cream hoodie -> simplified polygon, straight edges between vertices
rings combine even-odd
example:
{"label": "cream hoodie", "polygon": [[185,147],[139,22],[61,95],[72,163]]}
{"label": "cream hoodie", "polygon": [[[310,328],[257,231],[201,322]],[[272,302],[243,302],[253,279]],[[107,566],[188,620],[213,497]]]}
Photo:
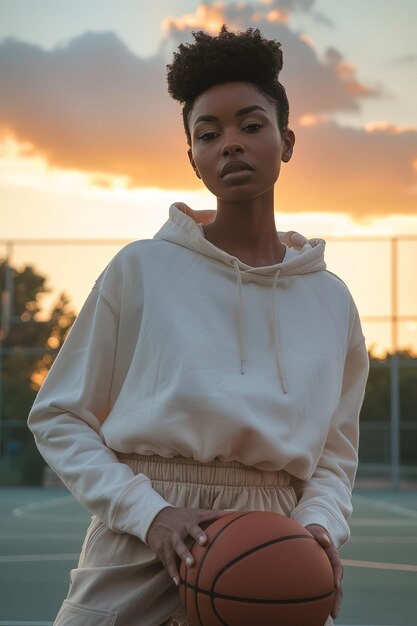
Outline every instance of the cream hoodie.
{"label": "cream hoodie", "polygon": [[77,499],[112,529],[145,539],[155,515],[169,504],[154,490],[148,477],[119,462],[114,451],[190,457],[204,463],[214,460],[236,461],[265,470],[285,470],[294,476],[298,503],[290,516],[304,526],[315,522],[327,528],[338,549],[350,538],[348,520],[352,512],[351,495],[358,464],[359,415],[368,374],[369,362],[357,310],[347,286],[326,268],[324,257],[325,240],[307,239],[293,231],[277,234],[287,248],[283,261],[273,266],[251,267],[205,240],[202,224],[212,221],[216,211],[194,211],[181,202],[170,206],[169,218],[152,239],[132,242],[121,249],[98,277],[29,412],[28,423],[41,454]]}

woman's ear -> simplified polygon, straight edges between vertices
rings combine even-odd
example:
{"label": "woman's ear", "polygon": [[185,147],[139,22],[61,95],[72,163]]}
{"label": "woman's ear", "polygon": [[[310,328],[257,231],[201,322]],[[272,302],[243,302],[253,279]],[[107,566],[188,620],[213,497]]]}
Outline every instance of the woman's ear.
{"label": "woman's ear", "polygon": [[189,148],[187,152],[191,165],[193,168],[198,178],[201,179],[201,177],[195,164],[192,154],[191,148]]}
{"label": "woman's ear", "polygon": [[291,159],[295,142],[295,133],[290,129],[288,129],[283,137],[283,141],[282,156],[281,158],[283,162],[287,162]]}

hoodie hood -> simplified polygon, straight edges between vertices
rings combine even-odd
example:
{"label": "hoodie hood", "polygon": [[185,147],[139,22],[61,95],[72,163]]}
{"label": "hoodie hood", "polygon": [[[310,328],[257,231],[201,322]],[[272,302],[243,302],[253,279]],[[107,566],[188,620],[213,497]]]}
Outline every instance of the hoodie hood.
{"label": "hoodie hood", "polygon": [[237,301],[239,324],[240,354],[240,367],[241,375],[245,374],[246,357],[246,327],[242,299],[242,277],[261,284],[271,285],[273,326],[274,332],[274,347],[279,377],[282,389],[284,393],[288,392],[284,368],[280,355],[278,322],[276,306],[276,296],[279,280],[287,277],[325,270],[326,266],[324,259],[325,240],[319,238],[309,239],[295,231],[277,232],[279,239],[286,247],[286,253],[281,263],[260,267],[253,267],[246,264],[238,258],[215,246],[205,238],[202,225],[206,225],[214,221],[217,210],[194,210],[182,202],[175,202],[170,206],[168,219],[158,232],[154,235],[153,239],[162,239],[188,248],[200,254],[213,258],[226,265],[235,273],[237,284]]}

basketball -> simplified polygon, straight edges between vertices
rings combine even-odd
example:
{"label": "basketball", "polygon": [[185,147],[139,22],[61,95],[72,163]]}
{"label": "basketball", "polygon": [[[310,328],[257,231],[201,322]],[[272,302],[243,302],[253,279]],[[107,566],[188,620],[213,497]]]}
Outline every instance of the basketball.
{"label": "basketball", "polygon": [[283,515],[265,511],[232,512],[210,524],[205,530],[208,540],[202,547],[196,540],[190,550],[195,560],[194,566],[190,567],[181,562],[179,589],[182,603],[192,626],[323,626],[331,612],[335,591],[333,570],[327,554],[310,533],[295,521]]}

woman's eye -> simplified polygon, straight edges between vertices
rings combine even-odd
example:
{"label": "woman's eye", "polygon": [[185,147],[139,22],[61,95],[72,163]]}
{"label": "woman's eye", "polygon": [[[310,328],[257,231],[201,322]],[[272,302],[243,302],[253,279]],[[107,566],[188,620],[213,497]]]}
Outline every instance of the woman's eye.
{"label": "woman's eye", "polygon": [[252,123],[248,124],[245,128],[256,127],[256,129],[263,127],[263,124],[259,123]]}
{"label": "woman's eye", "polygon": [[[264,124],[260,123],[251,123],[246,125],[243,129],[244,130],[252,128],[255,131],[264,126]],[[207,132],[200,136],[199,139],[206,140],[207,136],[209,141],[213,137],[209,137],[218,134],[212,131],[211,132]]]}
{"label": "woman's eye", "polygon": [[203,139],[206,137],[208,136],[206,135],[213,135],[217,133],[212,132],[209,132],[205,133],[198,138]]}

